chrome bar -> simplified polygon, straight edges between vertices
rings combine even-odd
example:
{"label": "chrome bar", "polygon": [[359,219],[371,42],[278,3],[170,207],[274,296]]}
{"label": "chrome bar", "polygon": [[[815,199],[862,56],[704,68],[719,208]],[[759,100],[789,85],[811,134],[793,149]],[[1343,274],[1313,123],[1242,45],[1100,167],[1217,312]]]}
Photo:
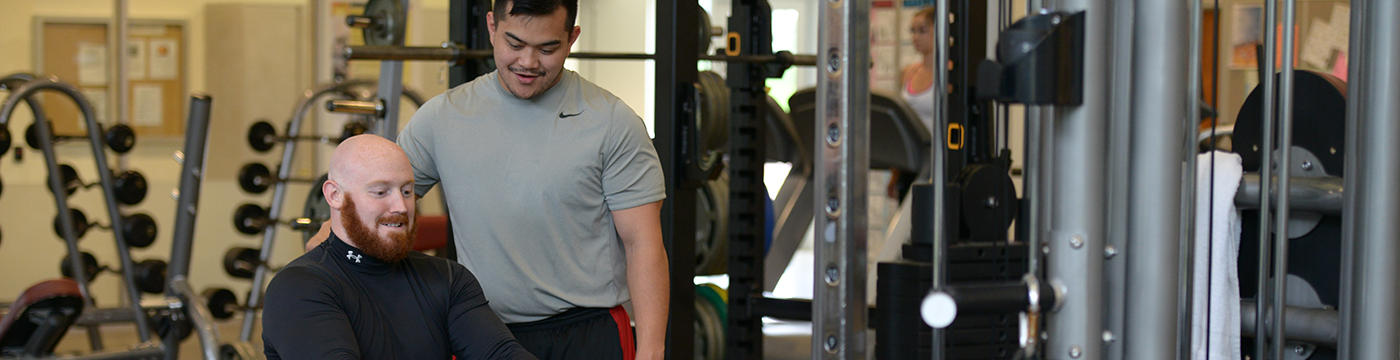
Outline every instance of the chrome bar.
{"label": "chrome bar", "polygon": [[1125,359],[1177,359],[1180,319],[1181,246],[1190,236],[1183,232],[1182,198],[1195,195],[1182,193],[1184,143],[1188,118],[1195,118],[1196,112],[1187,112],[1190,59],[1180,59],[1182,55],[1189,54],[1189,5],[1182,1],[1137,0],[1133,14],[1132,72],[1131,159],[1129,170],[1125,260],[1127,268],[1123,345]]}
{"label": "chrome bar", "polygon": [[[1272,178],[1273,168],[1274,131],[1275,113],[1277,102],[1275,87],[1277,79],[1274,75],[1274,56],[1276,52],[1277,36],[1275,31],[1276,23],[1276,11],[1278,0],[1264,0],[1265,36],[1262,56],[1256,54],[1257,61],[1263,61],[1262,71],[1259,75],[1264,96],[1261,123],[1261,159],[1259,171],[1261,178]],[[1256,309],[1255,339],[1268,339],[1267,332],[1268,327],[1264,326],[1265,313],[1273,304],[1271,297],[1266,296],[1270,277],[1269,261],[1272,251],[1270,238],[1272,217],[1270,212],[1273,208],[1270,204],[1271,199],[1261,195],[1260,199],[1258,253],[1258,270],[1256,297],[1259,301],[1259,305]],[[1255,341],[1254,359],[1265,359],[1267,340]],[[1271,183],[1262,183],[1260,194],[1269,194]]]}
{"label": "chrome bar", "polygon": [[1400,149],[1400,125],[1393,120],[1400,115],[1400,104],[1394,100],[1400,95],[1400,74],[1392,63],[1400,54],[1400,27],[1394,20],[1400,13],[1400,4],[1389,0],[1360,0],[1352,2],[1348,100],[1345,179],[1349,192],[1345,201],[1342,236],[1344,261],[1342,283],[1344,296],[1339,306],[1343,311],[1342,330],[1339,359],[1393,358],[1400,350],[1394,335],[1400,332],[1400,288],[1400,245],[1394,241],[1400,234],[1400,189],[1396,189],[1396,179],[1400,177],[1400,165],[1396,156]]}
{"label": "chrome bar", "polygon": [[[1336,346],[1340,338],[1339,313],[1337,309],[1315,309],[1290,306],[1284,306],[1285,317],[1290,319],[1283,330],[1283,339],[1304,342],[1331,347]],[[1240,306],[1241,316],[1241,335],[1250,336],[1254,334],[1256,305],[1253,300],[1241,300]],[[1272,325],[1272,320],[1265,318],[1265,325]]]}
{"label": "chrome bar", "polygon": [[[1343,214],[1344,187],[1342,177],[1293,177],[1289,185],[1290,209],[1317,213],[1325,215],[1339,216]],[[1242,178],[1235,199],[1236,206],[1241,209],[1259,209],[1259,203],[1261,187],[1260,175],[1256,173],[1245,173]],[[1277,198],[1278,186],[1272,186],[1270,198]],[[1277,183],[1276,176],[1273,182]]]}
{"label": "chrome bar", "polygon": [[[1278,182],[1279,189],[1290,189],[1291,158],[1294,88],[1294,32],[1296,0],[1284,0],[1282,11],[1282,41],[1282,61],[1280,81],[1278,88],[1279,115],[1277,133],[1280,148]],[[1288,244],[1289,192],[1280,191],[1274,213],[1274,277],[1272,305],[1274,320],[1271,332],[1276,340],[1283,332],[1285,320],[1283,311],[1277,311],[1284,305],[1286,290],[1286,279],[1288,259]],[[1284,349],[1284,341],[1276,341],[1271,342],[1273,359],[1283,359]]]}
{"label": "chrome bar", "polygon": [[816,238],[815,251],[812,344],[813,359],[865,359],[867,350],[867,221],[869,77],[869,36],[870,2],[858,0],[831,0],[821,6],[819,43],[826,51],[824,64],[819,69],[814,147],[815,161],[814,202]]}

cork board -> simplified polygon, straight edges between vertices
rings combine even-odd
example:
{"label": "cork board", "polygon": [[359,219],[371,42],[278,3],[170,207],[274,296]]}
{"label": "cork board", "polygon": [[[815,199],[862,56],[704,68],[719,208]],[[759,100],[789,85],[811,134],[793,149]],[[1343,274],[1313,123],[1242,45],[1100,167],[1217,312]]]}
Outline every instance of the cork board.
{"label": "cork board", "polygon": [[[184,22],[168,20],[144,20],[132,19],[130,23],[126,50],[128,82],[126,123],[140,136],[176,136],[183,134],[187,77],[186,53],[188,49]],[[109,19],[65,19],[35,18],[35,72],[43,76],[54,76],[79,88],[93,105],[98,121],[107,126],[114,123],[116,82],[113,54],[109,46],[115,42],[109,35]],[[86,136],[86,124],[77,107],[62,94],[46,91],[39,95],[47,115],[53,123],[56,135]]]}

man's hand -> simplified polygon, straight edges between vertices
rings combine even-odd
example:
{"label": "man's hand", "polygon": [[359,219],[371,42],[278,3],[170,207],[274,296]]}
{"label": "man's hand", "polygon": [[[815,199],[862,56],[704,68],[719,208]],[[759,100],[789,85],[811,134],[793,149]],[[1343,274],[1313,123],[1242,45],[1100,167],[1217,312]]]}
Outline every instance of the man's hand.
{"label": "man's hand", "polygon": [[325,221],[322,225],[318,232],[309,239],[305,246],[305,251],[309,252],[309,251],[328,239],[331,232],[331,228],[330,221]]}

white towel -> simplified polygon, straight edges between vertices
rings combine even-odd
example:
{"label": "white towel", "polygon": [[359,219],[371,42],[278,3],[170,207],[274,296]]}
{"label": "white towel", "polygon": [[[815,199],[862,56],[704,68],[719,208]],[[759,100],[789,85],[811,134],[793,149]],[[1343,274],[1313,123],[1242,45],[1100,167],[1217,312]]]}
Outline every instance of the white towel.
{"label": "white towel", "polygon": [[[1199,154],[1197,159],[1196,222],[1193,279],[1193,300],[1191,346],[1193,360],[1240,360],[1240,299],[1237,263],[1241,230],[1240,216],[1233,202],[1243,173],[1240,155],[1217,151],[1213,153]],[[1210,195],[1213,181],[1214,196]],[[1207,327],[1207,310],[1210,319]],[[1214,211],[1209,208],[1213,203]]]}

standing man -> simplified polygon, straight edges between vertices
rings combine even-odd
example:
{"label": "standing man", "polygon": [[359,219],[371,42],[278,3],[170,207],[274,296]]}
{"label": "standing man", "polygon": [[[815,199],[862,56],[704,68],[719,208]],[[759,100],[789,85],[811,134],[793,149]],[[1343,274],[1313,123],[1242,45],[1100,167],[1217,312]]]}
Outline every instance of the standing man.
{"label": "standing man", "polygon": [[[458,259],[477,275],[493,308],[525,348],[542,359],[662,359],[664,352],[669,295],[668,262],[661,235],[660,212],[665,194],[663,176],[658,157],[640,117],[619,98],[562,66],[581,30],[576,24],[577,0],[497,0],[487,19],[497,70],[433,98],[419,109],[397,138],[413,165],[418,196],[440,183],[450,208]],[[627,312],[620,305],[631,300],[636,324],[635,344]]]}

